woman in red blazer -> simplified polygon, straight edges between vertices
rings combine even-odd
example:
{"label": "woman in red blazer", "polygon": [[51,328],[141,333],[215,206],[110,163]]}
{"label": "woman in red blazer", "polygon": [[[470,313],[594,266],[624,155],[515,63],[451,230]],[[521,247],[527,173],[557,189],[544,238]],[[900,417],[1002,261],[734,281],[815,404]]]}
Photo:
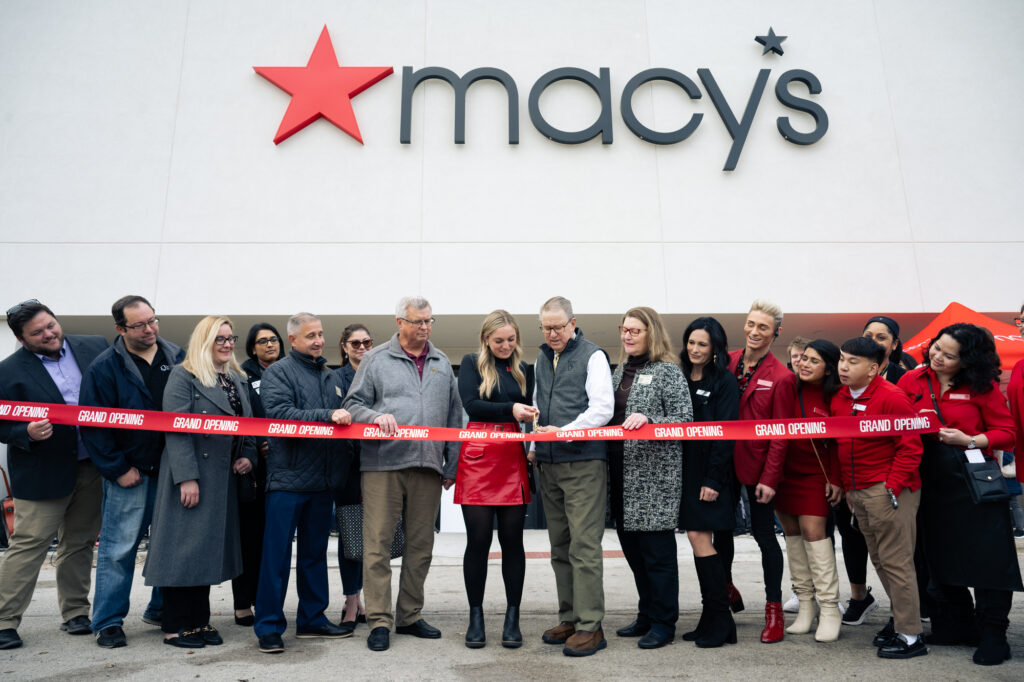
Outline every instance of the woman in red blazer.
{"label": "woman in red blazer", "polygon": [[[785,623],[782,613],[781,594],[783,558],[775,533],[775,519],[773,501],[781,479],[787,444],[785,440],[737,440],[734,451],[734,465],[739,484],[746,486],[751,508],[751,531],[761,550],[766,596],[765,625],[760,640],[766,644],[783,640]],[[744,326],[745,348],[730,353],[730,371],[736,376],[740,391],[739,420],[760,420],[792,418],[795,395],[795,375],[769,351],[780,331],[783,315],[781,308],[770,300],[758,299],[752,304]],[[742,598],[732,583],[731,568],[734,552],[732,532],[715,532],[713,543],[726,568],[731,608],[736,612],[743,609]]]}
{"label": "woman in red blazer", "polygon": [[[998,385],[1000,365],[992,334],[972,324],[957,323],[941,329],[928,348],[928,365],[907,372],[898,385],[909,394],[916,411],[936,414],[943,426],[937,433],[923,436],[924,450],[921,466],[922,490],[919,525],[932,585],[938,587],[936,609],[932,616],[932,631],[927,644],[978,644],[973,661],[983,665],[998,665],[1011,656],[1006,636],[1012,591],[1024,591],[1006,502],[973,504],[969,493],[962,463],[964,457],[994,457],[994,451],[1013,448],[1015,440],[1013,421]],[[976,588],[973,604],[967,587]]]}

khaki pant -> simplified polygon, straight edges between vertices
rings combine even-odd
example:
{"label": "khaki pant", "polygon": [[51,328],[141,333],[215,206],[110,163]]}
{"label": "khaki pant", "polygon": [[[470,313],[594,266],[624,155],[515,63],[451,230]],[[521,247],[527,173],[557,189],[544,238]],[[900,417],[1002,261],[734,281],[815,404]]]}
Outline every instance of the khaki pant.
{"label": "khaki pant", "polygon": [[848,498],[852,504],[859,528],[865,539],[872,562],[890,600],[895,629],[899,634],[916,635],[923,633],[920,617],[920,604],[914,560],[917,512],[920,502],[920,491],[903,490],[898,499],[899,509],[893,509],[890,498],[882,482],[866,489],[849,491]]}
{"label": "khaki pant", "polygon": [[[363,574],[365,603],[369,628],[409,625],[419,620],[424,601],[424,584],[432,559],[435,523],[439,509],[441,493],[441,478],[435,470],[424,468],[411,468],[396,471],[362,472],[363,522]],[[403,556],[395,618],[391,611],[392,602],[390,553],[396,526],[401,516],[405,535],[405,551]]]}
{"label": "khaki pant", "polygon": [[41,568],[54,537],[58,537],[58,546],[54,558],[59,607],[64,621],[79,616],[88,616],[90,612],[89,596],[94,543],[100,531],[102,490],[100,475],[89,460],[79,461],[75,487],[70,495],[62,498],[42,500],[26,500],[15,498],[15,529],[9,546],[0,561],[0,629],[17,629],[31,600]]}
{"label": "khaki pant", "polygon": [[593,631],[600,627],[604,614],[603,570],[602,542],[604,529],[607,489],[607,473],[605,460],[589,460],[554,464],[544,463],[539,466],[540,488],[551,548],[551,563],[555,574],[560,622],[574,623],[577,630]]}

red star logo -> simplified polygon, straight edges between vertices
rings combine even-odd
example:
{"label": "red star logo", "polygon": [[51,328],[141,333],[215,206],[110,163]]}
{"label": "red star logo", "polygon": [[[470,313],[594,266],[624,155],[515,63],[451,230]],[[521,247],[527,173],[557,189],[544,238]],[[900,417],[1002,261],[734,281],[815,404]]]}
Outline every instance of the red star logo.
{"label": "red star logo", "polygon": [[363,143],[350,99],[394,72],[392,67],[343,67],[339,66],[326,24],[305,67],[253,67],[255,72],[293,96],[274,139],[277,145],[322,116],[358,141]]}

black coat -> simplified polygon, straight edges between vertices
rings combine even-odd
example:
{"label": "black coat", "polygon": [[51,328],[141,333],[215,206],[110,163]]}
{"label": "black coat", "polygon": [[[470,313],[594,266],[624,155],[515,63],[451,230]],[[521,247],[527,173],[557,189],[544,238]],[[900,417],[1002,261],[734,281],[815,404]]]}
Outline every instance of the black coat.
{"label": "black coat", "polygon": [[[700,440],[685,444],[683,459],[683,484],[679,518],[679,527],[686,530],[730,530],[735,526],[736,485],[732,460],[734,441],[718,440]],[[735,377],[730,372],[718,372],[716,376],[699,381],[687,381],[693,408],[693,422],[737,420],[739,408],[739,392]],[[719,491],[719,497],[713,502],[699,501],[699,495],[702,485]]]}
{"label": "black coat", "polygon": [[[28,422],[0,420],[0,442],[8,444],[8,462],[13,496],[19,499],[34,500],[57,499],[72,493],[77,476],[78,446],[76,427],[55,425],[50,439],[34,442],[28,438]],[[0,363],[0,400],[66,404],[61,393],[38,357],[22,347]],[[108,347],[107,341],[101,336],[66,335],[65,339],[83,376],[94,359]]]}

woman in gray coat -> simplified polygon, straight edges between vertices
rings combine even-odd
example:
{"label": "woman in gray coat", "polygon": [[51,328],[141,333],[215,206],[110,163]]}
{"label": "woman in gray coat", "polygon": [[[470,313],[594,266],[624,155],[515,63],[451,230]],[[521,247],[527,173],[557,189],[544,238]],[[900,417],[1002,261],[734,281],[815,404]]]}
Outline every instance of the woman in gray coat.
{"label": "woman in gray coat", "polygon": [[[660,648],[673,640],[678,613],[678,575],[675,534],[682,487],[682,445],[680,441],[627,440],[608,442],[609,477],[612,515],[623,552],[633,573],[639,596],[637,616],[633,623],[616,631],[622,637],[641,637],[637,646],[646,649]],[[675,360],[667,332],[658,313],[651,308],[639,307],[627,311],[619,328],[622,345],[622,361],[612,376],[615,404],[611,425],[621,424],[628,431],[650,423],[676,423],[692,421],[691,399],[685,379]]]}
{"label": "woman in gray coat", "polygon": [[[236,474],[248,473],[256,461],[255,443],[252,438],[228,435],[168,433],[161,461],[151,532],[151,544],[144,570],[147,585],[163,587],[164,609],[162,624],[166,644],[187,648],[197,648],[224,642],[210,622],[209,587],[240,575],[242,567],[239,533]],[[209,316],[200,321],[191,336],[184,362],[172,370],[165,389],[163,404],[165,411],[203,415],[205,419],[229,420],[238,416],[252,417],[245,376],[234,357],[235,334],[229,318]]]}

